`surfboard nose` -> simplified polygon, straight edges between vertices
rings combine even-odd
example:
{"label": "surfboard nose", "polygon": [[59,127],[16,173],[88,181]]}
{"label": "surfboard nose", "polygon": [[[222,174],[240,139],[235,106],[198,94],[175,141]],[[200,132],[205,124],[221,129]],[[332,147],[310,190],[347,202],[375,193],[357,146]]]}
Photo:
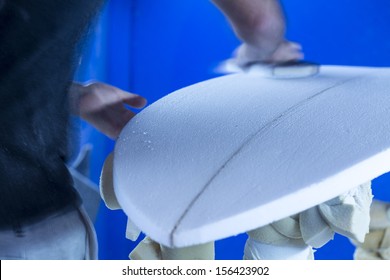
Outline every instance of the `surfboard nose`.
{"label": "surfboard nose", "polygon": [[390,118],[390,100],[388,93],[390,72],[389,68],[370,68],[323,66],[320,74],[309,78],[280,80],[262,78],[254,75],[240,74],[226,76],[199,83],[172,93],[148,107],[130,121],[121,134],[115,147],[114,170],[114,185],[118,200],[124,211],[139,228],[154,240],[167,246],[180,247],[204,243],[238,234],[299,212],[321,203],[389,171],[390,149]]}

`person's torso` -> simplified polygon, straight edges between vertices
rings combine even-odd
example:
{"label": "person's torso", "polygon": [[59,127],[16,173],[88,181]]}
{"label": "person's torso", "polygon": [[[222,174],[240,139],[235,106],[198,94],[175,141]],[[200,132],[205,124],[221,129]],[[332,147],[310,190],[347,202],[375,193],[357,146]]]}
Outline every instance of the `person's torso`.
{"label": "person's torso", "polygon": [[78,195],[72,187],[72,181],[65,164],[67,148],[67,132],[69,115],[67,91],[73,77],[76,45],[83,33],[101,5],[103,1],[79,0],[56,1],[50,0],[29,1],[29,0],[0,1],[0,227],[16,223],[23,223],[27,220],[41,217],[78,201]]}

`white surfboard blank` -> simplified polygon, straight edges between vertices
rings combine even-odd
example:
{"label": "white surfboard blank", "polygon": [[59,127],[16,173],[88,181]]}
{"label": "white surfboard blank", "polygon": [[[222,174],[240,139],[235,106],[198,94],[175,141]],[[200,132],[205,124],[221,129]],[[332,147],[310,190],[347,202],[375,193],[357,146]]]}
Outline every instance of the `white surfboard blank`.
{"label": "white surfboard blank", "polygon": [[114,166],[114,182],[116,195],[123,210],[138,227],[155,241],[171,247],[180,247],[199,244],[235,235],[261,226],[304,210],[337,196],[349,189],[390,171],[390,68],[368,68],[329,66],[322,66],[320,74],[312,77],[297,79],[267,79],[254,74],[236,74],[213,79],[181,89],[161,99],[144,110],[128,123],[122,132],[115,147]]}

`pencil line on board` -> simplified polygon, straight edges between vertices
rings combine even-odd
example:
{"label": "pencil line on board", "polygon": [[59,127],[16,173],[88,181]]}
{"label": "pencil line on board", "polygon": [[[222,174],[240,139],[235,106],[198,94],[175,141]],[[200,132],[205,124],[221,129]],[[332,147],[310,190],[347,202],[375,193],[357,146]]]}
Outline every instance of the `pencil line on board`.
{"label": "pencil line on board", "polygon": [[170,237],[170,241],[171,245],[174,245],[174,238],[177,231],[182,221],[193,206],[199,198],[207,189],[211,184],[218,176],[241,152],[247,146],[261,135],[268,131],[283,120],[311,101],[322,95],[328,91],[346,84],[347,83],[357,79],[362,76],[357,76],[352,78],[347,79],[330,86],[303,100],[292,106],[277,116],[269,122],[257,130],[246,138],[243,142],[228,158],[214,173],[201,189],[197,195],[193,198],[175,224],[171,232]]}

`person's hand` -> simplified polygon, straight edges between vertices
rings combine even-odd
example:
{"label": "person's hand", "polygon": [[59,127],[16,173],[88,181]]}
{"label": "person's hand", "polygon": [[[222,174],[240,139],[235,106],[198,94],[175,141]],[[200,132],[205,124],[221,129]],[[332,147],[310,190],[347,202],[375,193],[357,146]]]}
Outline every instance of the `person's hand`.
{"label": "person's hand", "polygon": [[294,42],[288,41],[283,41],[272,51],[264,50],[260,47],[254,47],[244,43],[240,46],[239,46],[235,52],[235,61],[238,66],[245,66],[255,62],[268,63],[278,63],[282,62],[298,60],[302,60],[303,58],[302,48],[300,44]]}
{"label": "person's hand", "polygon": [[73,112],[88,122],[104,134],[113,139],[116,139],[123,128],[131,118],[135,116],[135,113],[126,108],[127,105],[133,108],[143,108],[147,103],[146,99],[138,95],[127,92],[110,85],[98,82],[95,82],[84,85],[77,83],[73,83],[71,87],[70,94],[74,100],[72,108]]}

